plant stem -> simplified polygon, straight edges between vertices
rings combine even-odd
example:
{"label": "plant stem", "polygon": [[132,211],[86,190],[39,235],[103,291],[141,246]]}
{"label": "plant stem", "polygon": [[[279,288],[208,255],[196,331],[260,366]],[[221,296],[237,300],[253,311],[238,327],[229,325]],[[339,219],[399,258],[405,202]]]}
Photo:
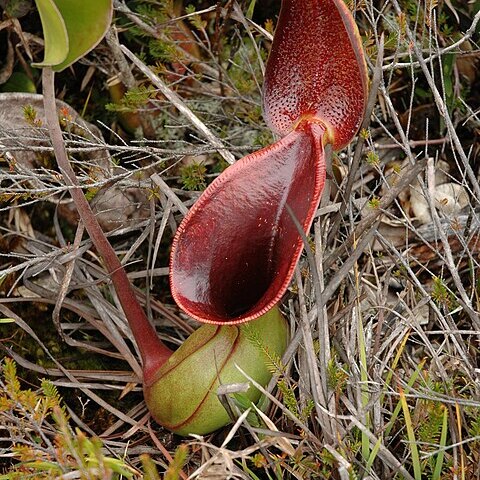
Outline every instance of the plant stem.
{"label": "plant stem", "polygon": [[51,68],[47,67],[43,69],[42,79],[44,108],[49,133],[59,168],[67,184],[79,215],[94,245],[101,256],[107,269],[141,355],[143,364],[144,383],[148,383],[158,368],[165,362],[172,352],[158,337],[155,330],[147,318],[135,295],[126,273],[113,248],[106,237],[80,187],[76,176],[69,162],[59,123],[55,100],[54,79],[54,73]]}

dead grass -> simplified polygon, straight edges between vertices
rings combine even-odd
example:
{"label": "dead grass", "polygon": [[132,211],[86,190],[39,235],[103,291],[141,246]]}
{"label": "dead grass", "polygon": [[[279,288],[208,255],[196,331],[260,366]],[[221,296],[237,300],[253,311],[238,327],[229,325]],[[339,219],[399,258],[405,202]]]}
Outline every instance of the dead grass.
{"label": "dead grass", "polygon": [[[165,478],[459,479],[480,478],[480,393],[479,389],[480,281],[479,85],[478,62],[478,26],[480,18],[471,2],[360,1],[356,14],[368,56],[371,84],[368,112],[357,140],[346,150],[333,155],[327,187],[301,263],[282,308],[291,322],[292,339],[265,396],[269,405],[265,410],[240,414],[236,424],[205,438],[179,439],[151,422],[141,395],[139,356],[103,267],[77,220],[55,166],[43,161],[50,150],[42,128],[31,124],[28,133],[17,124],[0,124],[0,142],[3,159],[0,174],[2,288],[1,311],[2,352],[15,360],[25,385],[37,390],[40,378],[47,378],[60,390],[72,426],[41,418],[31,425],[23,420],[32,412],[16,403],[6,382],[0,408],[0,455],[5,466],[5,478],[44,478],[38,465],[24,477],[13,476],[12,445],[29,447],[54,463],[60,462],[53,438],[66,430],[77,443],[73,427],[102,440],[104,456],[122,460],[134,478],[155,478],[152,465],[139,457],[147,452]],[[119,136],[118,124],[100,125],[104,137],[83,125],[68,134],[67,145],[87,193],[96,199],[110,237],[161,337],[176,346],[197,326],[179,312],[168,294],[168,244],[181,218],[199,194],[181,187],[182,172],[193,162],[204,162],[207,182],[233,160],[269,141],[260,114],[260,89],[264,61],[270,38],[268,31],[245,16],[249,2],[242,9],[227,1],[222,9],[210,8],[185,20],[199,51],[193,53],[164,33],[146,9],[138,17],[121,2],[115,3],[122,28],[144,31],[135,41],[116,30],[79,71],[105,77],[133,68],[126,82],[130,89],[147,84],[155,93],[139,92],[134,111],[142,116],[138,139]],[[169,71],[138,60],[134,47],[154,40],[174,48],[177,64],[165,62]],[[78,465],[57,478],[77,478]],[[98,469],[84,472],[85,478],[102,478]],[[114,186],[114,194],[103,194]]]}

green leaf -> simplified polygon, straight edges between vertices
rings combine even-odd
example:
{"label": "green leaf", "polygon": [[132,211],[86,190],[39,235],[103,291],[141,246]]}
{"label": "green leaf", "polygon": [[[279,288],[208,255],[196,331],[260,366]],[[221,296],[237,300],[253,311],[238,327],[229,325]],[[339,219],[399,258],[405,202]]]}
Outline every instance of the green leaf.
{"label": "green leaf", "polygon": [[53,0],[36,0],[37,9],[38,9],[43,29],[45,46],[44,59],[42,62],[32,64],[33,66],[38,67],[52,66],[60,64],[67,58],[69,47],[69,41],[66,26],[62,15]]}
{"label": "green leaf", "polygon": [[442,472],[443,463],[444,461],[445,447],[447,438],[448,428],[448,411],[446,407],[444,407],[442,429],[440,441],[439,450],[436,461],[434,471],[432,476],[432,480],[440,480]]}
{"label": "green leaf", "polygon": [[110,25],[113,11],[113,0],[84,0],[80,2],[76,0],[36,0],[39,10],[48,4],[54,6],[59,14],[66,30],[67,41],[66,39],[67,50],[65,55],[54,62],[49,57],[47,63],[47,53],[60,41],[58,35],[53,36],[51,30],[53,25],[51,17],[41,16],[45,40],[45,60],[37,66],[52,66],[53,70],[58,71],[63,70],[88,53],[101,41]]}
{"label": "green leaf", "polygon": [[410,448],[412,464],[413,465],[414,475],[415,480],[422,480],[422,468],[420,460],[417,442],[415,436],[414,427],[413,425],[404,391],[401,388],[399,392],[400,398],[400,402],[402,407],[407,434]]}
{"label": "green leaf", "polygon": [[60,466],[53,462],[47,461],[35,460],[28,462],[22,462],[21,465],[26,468],[36,470],[36,471],[45,473],[48,472],[61,474],[62,470]]}
{"label": "green leaf", "polygon": [[106,33],[110,25],[113,11],[113,0],[85,0],[81,1],[75,0],[55,0],[58,7],[61,12],[67,28],[70,46],[66,59],[60,64],[55,66],[54,70],[61,71],[69,66],[92,50],[102,39]]}
{"label": "green leaf", "polygon": [[15,319],[11,318],[0,318],[0,324],[13,323],[15,323]]}
{"label": "green leaf", "polygon": [[0,89],[1,92],[17,92],[36,93],[36,88],[35,84],[25,73],[20,71],[15,71],[17,72],[13,72],[8,81],[1,86]]}
{"label": "green leaf", "polygon": [[454,70],[456,55],[454,54],[447,54],[442,56],[443,74],[443,82],[446,100],[446,104],[449,111],[451,113],[453,109],[455,103],[454,80]]}
{"label": "green leaf", "polygon": [[253,17],[254,10],[255,8],[256,0],[251,0],[250,4],[248,8],[245,16],[247,17],[245,18],[252,19]]}

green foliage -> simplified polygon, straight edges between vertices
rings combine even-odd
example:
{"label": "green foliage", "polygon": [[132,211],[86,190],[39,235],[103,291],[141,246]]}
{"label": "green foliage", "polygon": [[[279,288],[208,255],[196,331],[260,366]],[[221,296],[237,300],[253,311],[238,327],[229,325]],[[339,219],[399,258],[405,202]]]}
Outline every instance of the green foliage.
{"label": "green foliage", "polygon": [[[156,2],[146,1],[140,1],[136,2],[134,8],[136,12],[139,16],[153,24],[157,24],[166,23],[173,15],[173,0],[161,0]],[[142,30],[142,35],[146,35],[145,34]]]}
{"label": "green foliage", "polygon": [[0,7],[3,8],[8,17],[20,18],[26,15],[31,11],[33,6],[31,0],[0,0]]}
{"label": "green foliage", "polygon": [[273,141],[273,135],[270,130],[266,129],[259,131],[254,140],[254,145],[259,147],[260,148],[266,147],[266,146],[270,145]]}
{"label": "green foliage", "polygon": [[[15,323],[15,319],[6,317],[8,318],[0,318],[0,324],[4,324]],[[0,285],[5,277],[3,276],[4,277],[0,277]]]}
{"label": "green foliage", "polygon": [[5,358],[2,367],[3,380],[0,380],[0,385],[2,389],[0,392],[0,412],[6,415],[2,421],[7,419],[9,414],[15,416],[16,422],[11,424],[7,420],[11,433],[21,437],[23,434],[23,428],[27,428],[28,423],[39,424],[52,416],[54,409],[60,407],[60,398],[56,389],[52,384],[47,381],[42,382],[42,392],[39,394],[29,389],[23,390],[17,375],[16,365],[10,358]]}
{"label": "green foliage", "polygon": [[255,323],[245,323],[242,327],[245,335],[247,339],[251,344],[255,346],[264,354],[267,368],[268,368],[272,375],[277,375],[282,373],[285,371],[285,367],[282,362],[280,356],[270,350],[262,338],[257,328],[255,328]]}
{"label": "green foliage", "polygon": [[206,189],[206,178],[205,180],[206,169],[205,165],[201,163],[194,162],[189,165],[183,166],[180,172],[181,178],[184,190],[196,191],[200,191]]}
{"label": "green foliage", "polygon": [[187,460],[189,451],[188,445],[183,444],[176,448],[174,457],[167,470],[164,477],[164,480],[178,480],[180,477],[180,473]]}
{"label": "green foliage", "polygon": [[172,63],[181,59],[180,54],[177,47],[173,42],[166,39],[155,39],[150,40],[148,45],[150,54],[156,61]]}
{"label": "green foliage", "polygon": [[[248,39],[244,39],[237,49],[232,44],[224,43],[223,53],[224,59],[229,62],[228,72],[230,81],[236,90],[242,95],[250,95],[259,93],[258,88],[262,81],[262,73],[259,67],[257,50],[254,47],[253,43]],[[267,55],[265,50],[260,50],[262,59],[266,59]]]}
{"label": "green foliage", "polygon": [[66,415],[66,410],[62,403],[62,399],[58,391],[56,386],[47,379],[43,379],[41,383],[42,392],[46,399],[50,400],[50,403],[56,407],[60,407],[62,412],[62,413]]}
{"label": "green foliage", "polygon": [[163,27],[158,29],[159,35],[150,36],[142,29],[134,25],[128,25],[127,37],[133,37],[147,47],[144,53],[150,56],[154,64],[165,62],[170,63],[181,61],[183,56],[178,44],[175,32],[177,32],[176,26],[170,23],[177,16],[175,6],[173,0],[165,0],[154,2],[142,0],[134,3],[133,8],[137,15],[146,23],[155,28],[159,25]]}
{"label": "green foliage", "polygon": [[245,324],[243,327],[246,335],[249,341],[260,349],[264,354],[266,358],[266,363],[267,367],[272,374],[278,376],[277,387],[282,394],[283,399],[283,403],[290,412],[303,422],[307,420],[314,408],[314,403],[312,399],[308,399],[301,408],[296,397],[296,385],[292,384],[286,371],[286,367],[282,362],[280,356],[271,351],[267,347],[251,324]]}
{"label": "green foliage", "polygon": [[160,476],[159,475],[156,467],[154,463],[150,457],[146,454],[143,454],[139,456],[142,463],[144,474],[143,480],[160,480]]}
{"label": "green foliage", "polygon": [[7,82],[0,86],[0,92],[16,92],[37,93],[35,84],[28,75],[21,71],[14,71],[10,77]]}
{"label": "green foliage", "polygon": [[98,188],[90,188],[85,191],[85,198],[89,201],[93,200],[94,199],[99,190]]}
{"label": "green foliage", "polygon": [[418,404],[417,411],[419,415],[418,423],[417,436],[418,440],[426,445],[426,448],[435,448],[434,445],[439,443],[443,420],[444,406],[438,402],[422,400]]}
{"label": "green foliage", "polygon": [[406,441],[411,454],[411,461],[415,479],[418,480],[426,478],[434,480],[439,480],[445,472],[447,467],[445,463],[445,453],[444,449],[447,443],[448,427],[448,411],[446,407],[439,402],[428,400],[419,400],[413,412],[413,416],[410,415],[410,408],[402,391],[400,396],[406,430]]}
{"label": "green foliage", "polygon": [[152,99],[156,97],[157,93],[155,89],[151,86],[145,86],[144,85],[128,90],[122,98],[117,103],[108,103],[105,107],[107,111],[122,112],[133,112],[144,106]]}
{"label": "green foliage", "polygon": [[446,102],[446,104],[450,114],[452,113],[453,108],[455,104],[454,80],[454,70],[456,55],[454,54],[447,54],[442,56],[442,64],[443,84]]}
{"label": "green foliage", "polygon": [[[397,49],[399,41],[399,35],[397,30],[388,30],[385,32],[384,48],[385,52],[394,51]],[[363,45],[368,57],[372,58],[376,58],[377,54],[377,47],[374,36],[372,31],[368,31],[363,38]]]}
{"label": "green foliage", "polygon": [[344,369],[338,362],[338,361],[335,355],[330,360],[327,367],[328,369],[328,377],[327,381],[330,389],[334,391],[338,394],[343,390],[348,380],[348,373]]}
{"label": "green foliage", "polygon": [[432,281],[433,281],[432,286],[432,290],[431,295],[433,300],[440,305],[445,306],[450,309],[453,303],[454,298],[452,293],[447,286],[444,281],[441,277],[433,276]]}
{"label": "green foliage", "polygon": [[438,16],[438,26],[441,36],[447,37],[451,37],[454,31],[454,27],[453,25],[449,25],[449,19],[445,11],[442,11]]}
{"label": "green foliage", "polygon": [[366,160],[368,164],[374,166],[378,166],[380,162],[378,154],[372,150],[369,150],[367,153]]}
{"label": "green foliage", "polygon": [[[49,380],[42,380],[41,390],[23,389],[17,374],[16,363],[6,357],[2,366],[2,377],[0,381],[0,426],[11,435],[12,441],[10,448],[15,462],[0,476],[0,480],[22,480],[33,477],[37,480],[47,480],[68,474],[73,478],[81,478],[97,480],[141,479],[141,472],[129,465],[125,460],[105,455],[102,441],[97,438],[89,438],[77,428],[73,429],[70,425],[67,413],[57,388]],[[149,466],[149,475],[143,478],[156,480],[151,466]],[[185,457],[178,456],[175,465],[183,464]],[[148,460],[144,458],[144,465],[148,465]]]}
{"label": "green foliage", "polygon": [[296,385],[293,384],[287,375],[282,375],[277,382],[277,388],[282,394],[283,403],[290,412],[302,422],[307,422],[315,406],[313,399],[310,398],[306,400],[304,405],[300,406],[299,402],[296,395]]}
{"label": "green foliage", "polygon": [[369,207],[373,209],[375,209],[379,208],[381,200],[379,197],[373,196],[368,202]]}
{"label": "green foliage", "polygon": [[407,434],[408,446],[410,451],[414,474],[415,480],[421,480],[422,474],[422,467],[420,462],[419,451],[417,441],[415,437],[415,430],[413,425],[409,408],[406,398],[403,391],[401,389],[400,394],[400,402],[402,407],[406,430]]}
{"label": "green foliage", "polygon": [[196,11],[196,9],[194,5],[190,4],[185,7],[185,10],[186,14],[191,15],[189,18],[190,23],[197,29],[200,30],[204,29],[207,25],[205,21],[201,19],[202,18],[198,15],[193,15]]}
{"label": "green foliage", "polygon": [[[6,358],[3,367],[3,373],[6,389],[2,394],[10,394],[13,400],[18,400],[20,393],[20,383],[18,379],[16,369],[16,365],[10,358]],[[0,399],[4,400],[3,395]]]}
{"label": "green foliage", "polygon": [[288,410],[299,419],[300,414],[298,402],[295,393],[295,388],[291,387],[287,379],[283,378],[277,381],[277,387],[282,394],[283,403]]}
{"label": "green foliage", "polygon": [[364,140],[366,140],[371,137],[371,133],[369,129],[362,128],[359,133],[360,137]]}
{"label": "green foliage", "polygon": [[229,165],[227,161],[217,153],[213,155],[214,162],[215,162],[213,166],[212,167],[212,173],[218,173],[218,174],[222,173],[225,169],[229,167]]}
{"label": "green foliage", "polygon": [[37,118],[37,112],[35,108],[31,105],[25,105],[23,108],[23,112],[24,118],[27,124],[32,125],[30,126],[38,127],[42,126],[42,124],[41,120]]}
{"label": "green foliage", "polygon": [[467,408],[465,412],[466,416],[466,422],[465,424],[468,430],[468,436],[472,438],[476,438],[475,442],[480,445],[480,416],[477,408]]}

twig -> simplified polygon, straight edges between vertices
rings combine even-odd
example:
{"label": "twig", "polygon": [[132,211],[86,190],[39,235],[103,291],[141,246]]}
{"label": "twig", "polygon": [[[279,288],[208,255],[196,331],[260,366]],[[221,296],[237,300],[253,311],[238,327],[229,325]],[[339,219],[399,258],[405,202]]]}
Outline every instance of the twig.
{"label": "twig", "polygon": [[[150,25],[145,22],[124,3],[126,2],[119,0],[114,0],[116,10],[122,13],[147,34],[156,39],[163,39],[162,35],[157,28]],[[200,63],[198,58],[197,58],[188,51],[179,46],[177,46],[180,56],[191,62],[199,65],[202,71],[214,78],[218,77],[216,69],[204,63]],[[200,15],[217,9],[219,5],[214,5],[214,6],[201,10],[195,12],[191,14],[182,16],[171,21],[180,20],[191,16]]]}
{"label": "twig", "polygon": [[[310,325],[307,314],[307,309],[305,303],[305,294],[303,288],[301,275],[298,266],[295,270],[295,278],[298,290],[298,297],[300,309],[300,320],[301,330],[307,361],[310,385],[318,419],[322,428],[322,433],[324,434],[326,443],[332,443],[335,439],[334,431],[328,417],[326,417],[320,406],[328,410],[327,371],[317,364],[317,359],[314,350],[313,338]],[[320,352],[322,358],[324,357],[323,352]]]}
{"label": "twig", "polygon": [[452,277],[454,283],[459,293],[461,299],[461,303],[471,320],[476,329],[480,330],[480,321],[478,313],[473,309],[471,301],[467,294],[460,278],[459,273],[454,261],[450,245],[447,237],[442,227],[438,213],[434,203],[435,201],[435,176],[433,160],[429,159],[427,164],[428,194],[428,200],[430,208],[430,212],[439,237],[443,246],[447,268],[448,268]]}
{"label": "twig", "polygon": [[[435,60],[442,57],[443,55],[456,49],[462,45],[466,41],[470,39],[475,33],[477,25],[480,20],[480,11],[475,14],[475,15],[470,26],[461,38],[452,44],[440,50],[436,53],[431,55],[423,60],[423,64],[431,63]],[[397,62],[395,61],[382,67],[384,71],[387,71],[400,68],[415,68],[422,65],[422,62],[419,57],[419,61],[415,62]],[[399,11],[399,5],[395,1],[394,5],[398,13]],[[418,52],[422,53],[419,49],[414,53],[418,56]],[[411,41],[411,33],[409,36]],[[406,53],[407,56],[410,53]]]}
{"label": "twig", "polygon": [[[446,137],[442,138],[425,140],[412,140],[408,141],[409,148],[414,148],[423,146],[434,145],[442,145],[448,142],[448,139]],[[374,146],[376,150],[381,150],[396,149],[401,148],[401,144],[397,143],[381,144],[375,143]]]}
{"label": "twig", "polygon": [[[65,340],[65,336],[60,321],[60,314],[63,302],[67,294],[75,265],[75,257],[67,264],[65,273],[61,283],[60,288],[55,306],[52,315],[53,322],[56,327],[58,332],[63,340]],[[80,223],[77,228],[73,244],[73,251],[77,252],[81,242],[84,230],[84,226]]]}
{"label": "twig", "polygon": [[134,64],[159,90],[191,123],[200,133],[204,135],[211,145],[215,147],[220,155],[230,164],[235,163],[235,158],[215,135],[211,131],[188,107],[178,94],[173,91],[135,55],[125,46],[121,44],[121,48],[124,53]]}
{"label": "twig", "polygon": [[386,194],[382,197],[378,206],[367,213],[358,224],[353,232],[343,241],[341,246],[337,247],[326,259],[324,263],[324,269],[328,269],[340,256],[344,251],[352,245],[355,239],[358,241],[359,237],[368,229],[370,228],[377,219],[390,205],[394,201],[401,191],[411,183],[424,168],[426,164],[426,160],[424,159],[419,161],[411,168],[406,171],[397,181],[393,187],[388,190]]}
{"label": "twig", "polygon": [[[366,140],[361,133],[358,139],[353,158],[347,178],[347,182],[343,196],[345,200],[341,203],[340,208],[335,217],[326,244],[330,244],[333,239],[337,234],[344,214],[351,196],[352,189],[356,178],[356,174],[359,168],[364,145]],[[379,43],[376,64],[363,120],[359,130],[366,130],[370,124],[373,110],[376,103],[379,85],[382,79],[382,73],[381,66],[383,62],[384,44],[384,36],[382,35]]]}
{"label": "twig", "polygon": [[[407,23],[405,26],[407,35],[423,72],[434,97],[434,99],[440,114],[443,118],[448,131],[456,150],[459,155],[476,196],[477,201],[480,201],[480,185],[473,171],[469,161],[464,151],[461,143],[446,106],[439,91],[420,49],[417,42]],[[475,30],[476,25],[480,19],[480,10],[475,16],[469,31],[473,28],[472,35]],[[399,16],[402,12],[397,0],[391,0]]]}

